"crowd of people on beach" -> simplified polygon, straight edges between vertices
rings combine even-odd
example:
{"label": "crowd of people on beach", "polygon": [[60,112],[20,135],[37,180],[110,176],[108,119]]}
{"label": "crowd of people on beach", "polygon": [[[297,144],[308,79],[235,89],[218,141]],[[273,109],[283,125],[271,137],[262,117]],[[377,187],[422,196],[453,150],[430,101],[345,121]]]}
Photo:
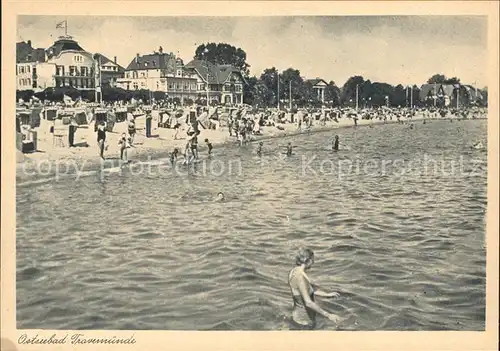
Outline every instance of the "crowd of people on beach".
{"label": "crowd of people on beach", "polygon": [[[368,107],[357,109],[353,107],[311,108],[264,108],[245,105],[195,106],[180,106],[164,101],[159,101],[147,104],[139,100],[127,103],[123,101],[86,105],[89,110],[90,118],[89,123],[94,122],[97,135],[97,143],[100,157],[105,160],[105,152],[109,146],[107,142],[108,120],[97,120],[95,116],[97,109],[106,111],[112,115],[116,110],[126,115],[123,122],[127,124],[126,131],[122,133],[118,141],[119,158],[125,163],[129,162],[129,149],[135,147],[135,141],[138,130],[136,123],[138,118],[144,117],[146,124],[145,137],[150,139],[153,112],[157,115],[158,128],[174,129],[173,139],[178,140],[181,136],[185,141],[182,152],[178,147],[169,153],[171,160],[176,161],[180,156],[184,156],[184,164],[195,163],[199,158],[199,144],[202,139],[208,151],[207,158],[212,156],[213,145],[208,138],[200,139],[202,130],[227,130],[230,138],[234,138],[237,144],[241,147],[263,135],[263,130],[289,131],[291,123],[295,125],[297,133],[310,132],[314,126],[324,127],[329,123],[333,125],[347,118],[356,128],[359,120],[368,120],[386,123],[393,121],[408,125],[413,128],[413,117],[418,114],[423,118],[423,123],[431,119],[448,118],[454,120],[481,118],[486,115],[486,109],[478,107],[463,107],[459,108],[445,107]],[[32,101],[25,107],[37,105],[46,108],[64,109],[69,103],[72,108],[85,105],[82,101],[60,103]],[[73,146],[75,133],[79,126],[71,120],[69,124],[69,146]],[[333,142],[332,149],[339,150],[339,141],[338,136]],[[257,155],[262,155],[262,143],[257,145]],[[294,153],[288,149],[284,152],[288,155]]]}

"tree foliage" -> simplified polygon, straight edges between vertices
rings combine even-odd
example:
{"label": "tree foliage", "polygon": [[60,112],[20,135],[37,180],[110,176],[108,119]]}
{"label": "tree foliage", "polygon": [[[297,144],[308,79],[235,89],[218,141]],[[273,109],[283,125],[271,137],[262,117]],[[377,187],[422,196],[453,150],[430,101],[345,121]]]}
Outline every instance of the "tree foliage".
{"label": "tree foliage", "polygon": [[237,68],[246,76],[248,76],[250,65],[246,61],[247,56],[245,50],[238,48],[226,43],[213,43],[202,44],[197,47],[195,51],[194,59],[205,60],[205,59],[214,64],[227,65],[231,65]]}

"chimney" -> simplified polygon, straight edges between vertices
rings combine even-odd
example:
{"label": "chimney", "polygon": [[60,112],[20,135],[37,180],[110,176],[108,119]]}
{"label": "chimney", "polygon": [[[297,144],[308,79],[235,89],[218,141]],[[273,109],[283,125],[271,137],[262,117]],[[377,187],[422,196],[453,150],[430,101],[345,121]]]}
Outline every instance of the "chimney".
{"label": "chimney", "polygon": [[159,49],[159,53],[162,54],[163,53],[163,49],[160,45]]}
{"label": "chimney", "polygon": [[136,63],[140,62],[139,61],[140,54],[138,52],[136,55]]}
{"label": "chimney", "polygon": [[118,57],[114,56],[114,63],[117,64],[117,58]]}
{"label": "chimney", "polygon": [[29,41],[28,39],[27,43],[31,48],[32,43],[30,39]]}

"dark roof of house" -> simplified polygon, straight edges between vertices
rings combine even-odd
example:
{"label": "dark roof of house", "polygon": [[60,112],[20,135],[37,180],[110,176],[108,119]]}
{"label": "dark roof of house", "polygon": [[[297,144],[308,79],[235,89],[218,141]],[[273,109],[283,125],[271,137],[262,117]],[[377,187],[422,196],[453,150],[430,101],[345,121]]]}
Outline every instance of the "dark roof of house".
{"label": "dark roof of house", "polygon": [[435,92],[436,94],[439,92],[440,84],[425,84],[423,85],[422,85],[419,96],[420,98],[420,100],[425,100],[429,95],[434,95]]}
{"label": "dark roof of house", "polygon": [[243,78],[240,70],[235,67],[231,65],[217,65],[212,63],[208,61],[198,60],[194,59],[185,66],[186,69],[195,69],[199,74],[203,80],[207,81],[207,73],[208,75],[208,84],[224,84],[228,80],[232,73],[236,73],[240,75],[245,82],[244,76]]}
{"label": "dark roof of house", "polygon": [[94,56],[94,58],[100,58],[100,64],[103,65],[104,65],[111,62],[111,63],[115,64],[118,68],[118,71],[124,71],[125,69],[125,68],[111,60],[105,56],[99,53],[96,53]]}
{"label": "dark roof of house", "polygon": [[165,53],[156,53],[150,54],[134,57],[125,70],[133,70],[156,69],[167,69],[167,73],[174,73],[177,62],[182,67],[182,60],[178,59],[173,55]]}
{"label": "dark roof of house", "polygon": [[451,97],[453,94],[455,90],[455,86],[451,84],[443,84],[442,87],[443,91],[446,96]]}
{"label": "dark roof of house", "polygon": [[16,43],[16,63],[31,62],[45,62],[45,50],[40,48],[34,49],[31,45],[31,41],[25,42],[24,41]]}
{"label": "dark roof of house", "polygon": [[[475,88],[475,87],[468,85],[467,85],[462,86],[466,89],[469,94],[471,99],[474,100],[480,99],[481,101],[483,98],[483,96],[480,90]],[[477,92],[477,96],[476,94]]]}
{"label": "dark roof of house", "polygon": [[74,51],[85,52],[85,50],[74,40],[70,38],[61,38],[56,41],[55,41],[53,45],[46,50],[49,59],[53,57],[57,56],[63,51]]}
{"label": "dark roof of house", "polygon": [[323,82],[327,85],[329,84],[324,80],[320,78],[315,78],[313,79],[307,79],[306,81],[310,83],[314,86],[318,84],[319,82]]}

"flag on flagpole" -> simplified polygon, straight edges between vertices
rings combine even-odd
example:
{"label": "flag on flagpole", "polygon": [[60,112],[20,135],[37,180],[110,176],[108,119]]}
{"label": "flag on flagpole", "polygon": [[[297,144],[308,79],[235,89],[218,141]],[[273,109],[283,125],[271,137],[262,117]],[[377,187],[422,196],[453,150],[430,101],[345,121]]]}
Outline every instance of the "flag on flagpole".
{"label": "flag on flagpole", "polygon": [[61,22],[60,22],[56,24],[56,29],[59,28],[65,28],[66,24],[66,20]]}

